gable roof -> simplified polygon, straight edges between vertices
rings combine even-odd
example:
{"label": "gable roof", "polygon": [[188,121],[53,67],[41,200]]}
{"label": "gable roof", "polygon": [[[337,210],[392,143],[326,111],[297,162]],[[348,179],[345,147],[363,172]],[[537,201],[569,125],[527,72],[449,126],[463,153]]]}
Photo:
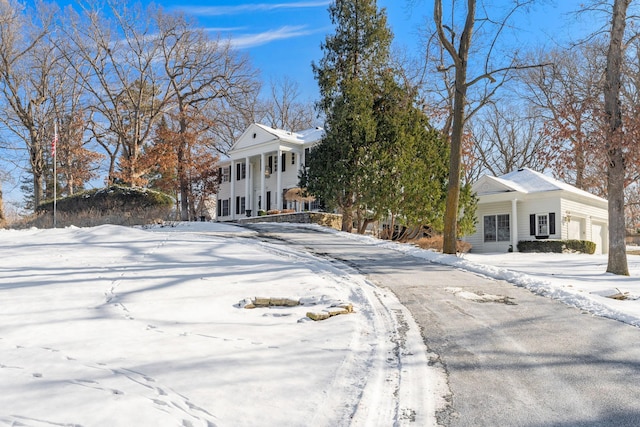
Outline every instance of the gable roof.
{"label": "gable roof", "polygon": [[230,148],[229,153],[239,150],[247,149],[264,144],[276,142],[287,143],[297,145],[306,145],[314,143],[323,138],[324,130],[318,127],[296,132],[288,131],[281,129],[273,128],[262,124],[254,123],[248,127]]}
{"label": "gable roof", "polygon": [[478,180],[471,188],[480,196],[494,194],[514,192],[524,194],[530,194],[546,192],[563,191],[581,197],[602,202],[606,202],[606,200],[566,183],[562,182],[538,172],[527,168],[522,168],[499,177],[493,177],[486,174]]}
{"label": "gable roof", "polygon": [[302,144],[316,142],[322,138],[324,134],[324,130],[320,127],[312,128],[296,132],[288,131],[281,129],[274,128],[261,124],[256,123],[255,125],[282,141]]}

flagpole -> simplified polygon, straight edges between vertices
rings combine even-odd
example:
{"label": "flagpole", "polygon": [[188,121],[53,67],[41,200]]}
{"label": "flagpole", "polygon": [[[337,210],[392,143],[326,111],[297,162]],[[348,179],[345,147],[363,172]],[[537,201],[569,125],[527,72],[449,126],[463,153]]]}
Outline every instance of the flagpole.
{"label": "flagpole", "polygon": [[57,131],[57,122],[54,122],[54,137],[52,142],[53,160],[53,228],[56,228],[57,222],[57,150],[56,148],[58,136]]}

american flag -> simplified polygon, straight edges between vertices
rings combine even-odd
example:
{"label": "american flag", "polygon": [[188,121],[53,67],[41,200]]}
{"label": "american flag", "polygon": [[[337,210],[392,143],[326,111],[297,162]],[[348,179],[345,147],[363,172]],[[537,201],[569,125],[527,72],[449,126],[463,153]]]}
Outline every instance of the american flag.
{"label": "american flag", "polygon": [[52,157],[55,156],[56,152],[56,147],[58,140],[57,127],[57,123],[55,123],[54,126],[54,136],[51,142],[51,153]]}

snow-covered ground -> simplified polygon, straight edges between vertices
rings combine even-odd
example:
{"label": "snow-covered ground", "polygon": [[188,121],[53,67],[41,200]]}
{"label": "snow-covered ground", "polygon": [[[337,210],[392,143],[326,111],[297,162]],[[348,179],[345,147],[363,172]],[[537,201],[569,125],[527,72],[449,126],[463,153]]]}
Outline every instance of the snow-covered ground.
{"label": "snow-covered ground", "polygon": [[[430,425],[446,391],[443,371],[427,362],[430,357],[408,312],[389,291],[377,288],[353,271],[304,253],[249,238],[252,233],[236,227],[211,223],[182,223],[172,227],[144,229],[109,226],[47,230],[0,231],[0,424],[35,426],[66,425],[101,426],[151,425],[155,426],[354,425]],[[344,234],[350,238],[509,281],[598,314],[640,326],[640,256],[628,256],[631,278],[606,275],[606,257],[581,255],[519,254],[449,256],[367,237]],[[285,308],[241,308],[243,300],[256,297],[283,297],[300,300],[304,305]],[[353,304],[355,312],[316,322],[307,319],[306,312],[320,312],[341,301]],[[605,298],[617,292],[628,293],[626,301]]]}
{"label": "snow-covered ground", "polygon": [[[0,425],[43,426],[59,425],[90,426],[248,426],[430,425],[446,391],[444,372],[431,365],[418,329],[407,311],[390,292],[376,288],[358,275],[307,254],[247,238],[248,233],[236,227],[209,223],[186,223],[147,230],[114,226],[0,232]],[[243,299],[283,297],[302,301],[304,305],[285,308],[241,308]],[[355,312],[316,322],[306,318],[306,312],[320,312],[339,302],[353,304]]]}

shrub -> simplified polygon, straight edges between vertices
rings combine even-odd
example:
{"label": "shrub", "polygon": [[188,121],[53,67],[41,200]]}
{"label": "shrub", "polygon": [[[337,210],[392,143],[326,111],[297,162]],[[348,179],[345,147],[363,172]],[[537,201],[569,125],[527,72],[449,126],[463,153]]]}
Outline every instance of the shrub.
{"label": "shrub", "polygon": [[565,240],[565,252],[569,251],[570,252],[576,252],[590,254],[594,254],[596,249],[596,245],[594,242],[583,240]]}
{"label": "shrub", "polygon": [[[413,242],[414,244],[422,249],[429,249],[441,252],[443,249],[443,235],[435,235],[430,237],[423,237],[418,239]],[[470,243],[460,240],[456,241],[456,251],[459,253],[464,253],[468,252],[473,247]]]}
{"label": "shrub", "polygon": [[265,213],[268,215],[273,215],[280,214],[280,211],[276,209],[272,209],[274,210],[269,210]]}
{"label": "shrub", "polygon": [[559,240],[535,240],[533,241],[522,241],[518,242],[518,252],[545,253],[562,253],[563,243]]}
{"label": "shrub", "polygon": [[536,240],[532,241],[522,241],[518,242],[518,251],[526,253],[553,253],[576,252],[590,254],[595,253],[596,246],[593,242],[581,240]]}

